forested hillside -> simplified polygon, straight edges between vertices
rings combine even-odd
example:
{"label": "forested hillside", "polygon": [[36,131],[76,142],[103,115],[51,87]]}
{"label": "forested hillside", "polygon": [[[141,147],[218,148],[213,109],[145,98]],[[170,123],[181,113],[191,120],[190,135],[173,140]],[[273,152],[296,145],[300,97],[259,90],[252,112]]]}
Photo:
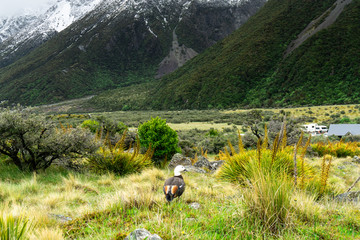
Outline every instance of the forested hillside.
{"label": "forested hillside", "polygon": [[164,109],[174,108],[184,109],[236,107],[243,106],[257,107],[262,106],[318,105],[329,104],[354,103],[360,102],[360,96],[354,93],[359,91],[360,57],[360,1],[354,1],[348,5],[332,25],[318,32],[304,42],[290,54],[285,57],[285,52],[289,45],[310,22],[316,19],[314,28],[323,22],[335,7],[335,0],[318,0],[314,1],[302,0],[270,0],[263,8],[238,30],[200,55],[172,74],[162,79],[148,99],[153,108]]}

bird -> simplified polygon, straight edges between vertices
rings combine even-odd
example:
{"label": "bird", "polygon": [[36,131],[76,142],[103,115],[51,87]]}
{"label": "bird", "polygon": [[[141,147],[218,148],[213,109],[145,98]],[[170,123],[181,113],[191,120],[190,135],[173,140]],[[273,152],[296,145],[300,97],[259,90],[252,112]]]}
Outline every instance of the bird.
{"label": "bird", "polygon": [[175,167],[174,172],[174,176],[166,180],[163,187],[163,191],[165,195],[167,201],[170,203],[174,198],[179,197],[182,195],[185,189],[185,183],[183,178],[181,174],[181,172],[185,172],[187,171],[185,167],[181,165],[179,165]]}

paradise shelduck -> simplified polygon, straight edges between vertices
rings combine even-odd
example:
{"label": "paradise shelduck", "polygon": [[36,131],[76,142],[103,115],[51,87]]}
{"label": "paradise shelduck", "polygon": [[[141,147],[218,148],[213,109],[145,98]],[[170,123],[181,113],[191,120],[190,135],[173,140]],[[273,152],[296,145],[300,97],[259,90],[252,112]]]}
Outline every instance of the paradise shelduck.
{"label": "paradise shelduck", "polygon": [[167,202],[171,202],[174,198],[179,197],[182,195],[185,189],[185,183],[183,178],[181,174],[181,172],[187,171],[185,167],[181,165],[179,165],[175,167],[174,172],[174,177],[172,177],[166,180],[164,184],[163,190],[166,197]]}

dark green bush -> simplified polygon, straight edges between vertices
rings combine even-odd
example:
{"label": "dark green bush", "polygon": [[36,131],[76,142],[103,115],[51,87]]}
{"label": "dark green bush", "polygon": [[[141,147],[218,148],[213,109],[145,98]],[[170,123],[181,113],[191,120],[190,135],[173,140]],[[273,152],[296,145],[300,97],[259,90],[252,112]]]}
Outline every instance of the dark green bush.
{"label": "dark green bush", "polygon": [[192,143],[188,140],[180,140],[179,143],[180,149],[181,147],[182,154],[188,157],[194,157],[196,152],[194,144]]}
{"label": "dark green bush", "polygon": [[147,148],[151,147],[154,151],[153,160],[156,164],[159,164],[166,159],[170,159],[175,153],[181,152],[181,151],[178,145],[178,136],[175,130],[171,129],[166,123],[166,120],[157,117],[155,118],[151,118],[151,120],[146,122],[142,124],[138,127],[138,133],[140,140],[141,146]]}

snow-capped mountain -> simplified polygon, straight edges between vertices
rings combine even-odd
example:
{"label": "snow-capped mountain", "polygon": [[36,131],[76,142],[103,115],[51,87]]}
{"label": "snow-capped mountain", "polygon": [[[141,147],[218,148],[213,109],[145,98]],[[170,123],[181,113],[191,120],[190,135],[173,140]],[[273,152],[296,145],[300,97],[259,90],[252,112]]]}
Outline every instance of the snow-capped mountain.
{"label": "snow-capped mountain", "polygon": [[[33,12],[30,14],[26,14],[22,16],[17,16],[0,19],[0,57],[2,61],[10,63],[13,58],[17,58],[25,54],[64,29],[87,13],[95,8],[95,6],[101,2],[101,0],[57,0],[46,12]],[[3,62],[0,66],[6,65]]]}
{"label": "snow-capped mountain", "polygon": [[3,41],[0,45],[0,99],[15,99],[20,102],[35,103],[57,101],[92,94],[107,89],[145,81],[168,74],[184,64],[188,60],[225,37],[246,22],[267,0],[86,0],[58,0],[57,4],[38,16],[19,17],[8,22],[1,20],[0,31]]}

